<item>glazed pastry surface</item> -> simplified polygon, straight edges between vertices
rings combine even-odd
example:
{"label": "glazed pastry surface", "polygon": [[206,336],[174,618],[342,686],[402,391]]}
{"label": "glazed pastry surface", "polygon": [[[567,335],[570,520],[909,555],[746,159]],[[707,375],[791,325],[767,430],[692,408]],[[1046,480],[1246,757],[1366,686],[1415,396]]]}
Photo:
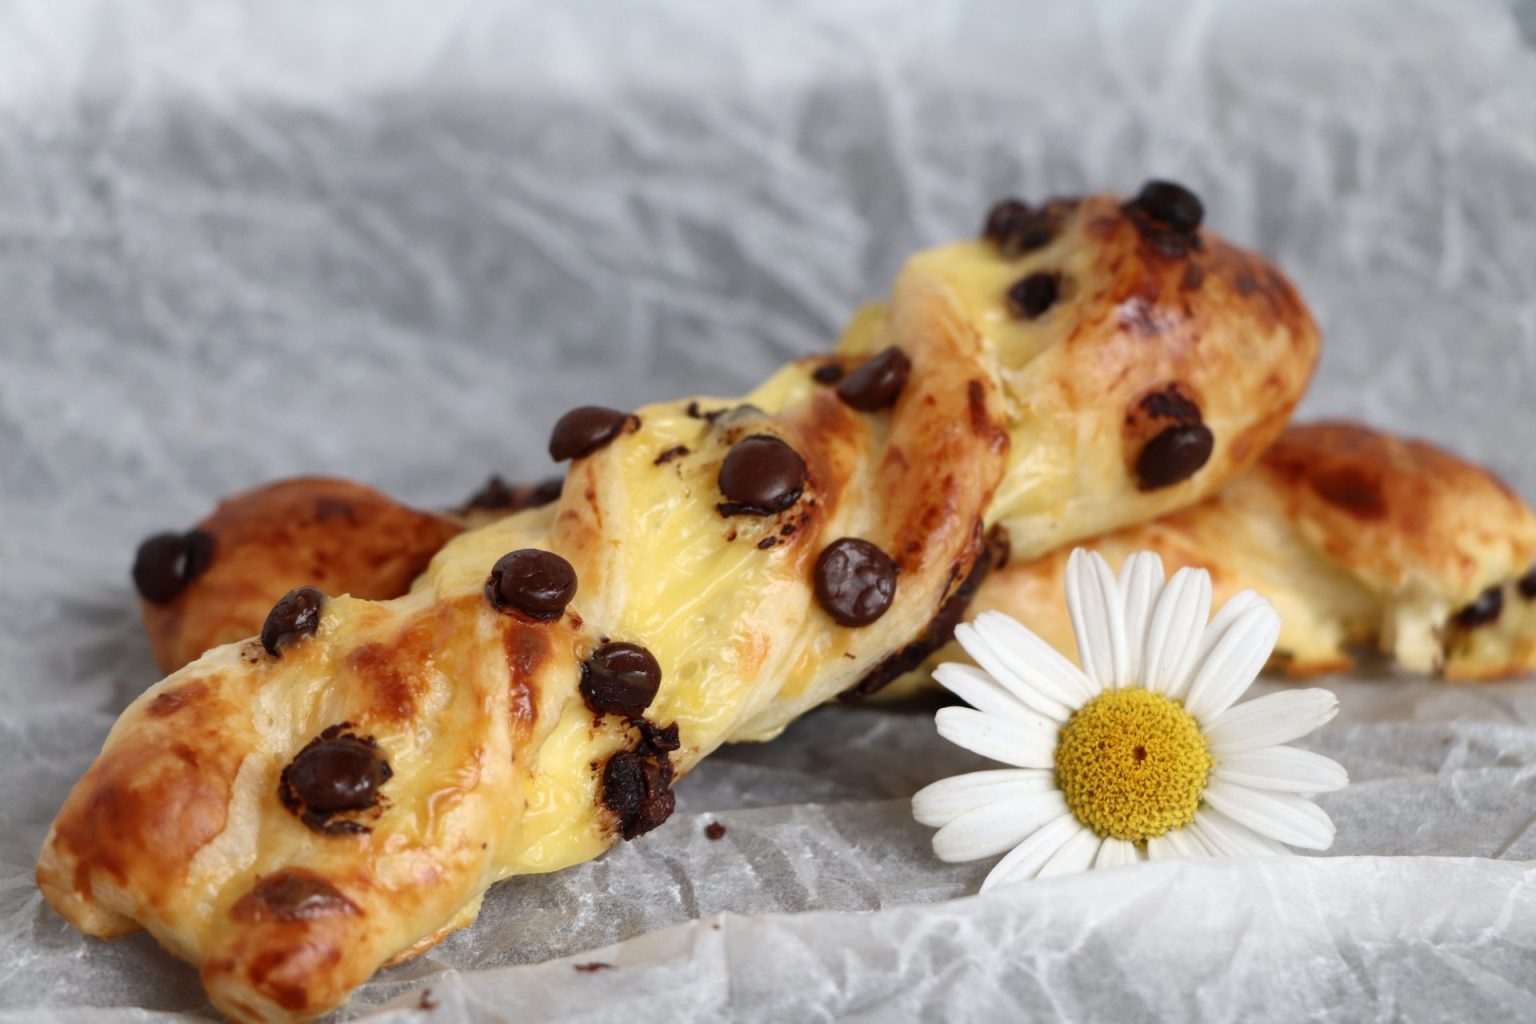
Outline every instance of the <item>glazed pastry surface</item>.
{"label": "glazed pastry surface", "polygon": [[[215,1005],[237,1020],[306,1020],[335,1008],[381,965],[416,953],[473,919],[486,887],[513,874],[558,870],[657,826],[671,813],[673,782],[724,741],[771,739],[801,712],[868,682],[927,641],[1004,535],[1022,558],[1198,500],[1247,467],[1281,429],[1312,371],[1319,338],[1302,304],[1276,270],[1205,233],[1169,225],[1110,196],[1027,211],[1043,240],[1025,252],[1009,232],[915,256],[894,286],[889,304],[858,316],[835,356],[792,363],[743,399],[692,399],[623,411],[578,409],[557,424],[551,453],[573,459],[558,500],[461,533],[442,546],[408,594],[380,602],[301,589],[281,598],[259,625],[260,638],[218,646],[152,687],[126,710],[60,812],[39,859],[38,882],[51,905],[84,931],[108,937],[147,927],[168,950],[197,964]],[[186,557],[159,575],[182,578],[185,601],[218,569],[218,536],[209,561],[189,575]],[[1043,272],[1054,284],[1019,286]]]}

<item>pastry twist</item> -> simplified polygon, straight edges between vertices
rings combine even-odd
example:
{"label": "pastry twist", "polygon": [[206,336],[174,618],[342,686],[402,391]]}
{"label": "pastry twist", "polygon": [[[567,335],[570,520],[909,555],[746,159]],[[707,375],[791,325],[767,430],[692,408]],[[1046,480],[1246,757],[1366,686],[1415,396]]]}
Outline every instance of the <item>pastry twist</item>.
{"label": "pastry twist", "polygon": [[[1112,197],[995,210],[985,239],[916,255],[895,284],[889,305],[859,315],[836,356],[792,363],[742,400],[669,402],[634,411],[576,409],[557,424],[550,454],[573,460],[558,500],[460,534],[443,546],[408,595],[377,602],[301,588],[277,601],[254,639],[215,648],[148,690],[125,711],[56,819],[38,862],[38,882],[51,905],[85,932],[110,938],[144,926],[169,950],[197,964],[214,1004],[237,1020],[306,1020],[335,1008],[380,965],[415,954],[474,917],[486,887],[513,874],[558,870],[659,825],[672,809],[672,784],[723,741],[772,738],[799,714],[879,673],[925,638],[970,577],[988,536],[1006,533],[1024,557],[1197,500],[1246,467],[1276,435],[1306,385],[1319,338],[1300,300],[1276,270],[1198,229],[1199,203],[1181,190],[1154,184],[1128,205]],[[156,563],[167,604],[219,566],[220,539],[211,533]]]}

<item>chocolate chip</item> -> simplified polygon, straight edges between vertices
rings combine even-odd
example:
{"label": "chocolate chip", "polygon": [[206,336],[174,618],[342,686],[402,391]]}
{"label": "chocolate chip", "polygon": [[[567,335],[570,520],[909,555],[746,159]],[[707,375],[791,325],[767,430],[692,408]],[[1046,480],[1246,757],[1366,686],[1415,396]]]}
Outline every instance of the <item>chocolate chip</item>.
{"label": "chocolate chip", "polygon": [[1142,450],[1134,466],[1140,491],[1148,491],[1170,486],[1190,477],[1206,464],[1213,450],[1214,438],[1211,431],[1203,423],[1172,425],[1152,438]]}
{"label": "chocolate chip", "polygon": [[707,839],[713,841],[717,841],[722,838],[727,834],[727,830],[725,826],[718,822],[710,822],[705,828],[704,833]]}
{"label": "chocolate chip", "polygon": [[334,816],[343,812],[365,810],[378,805],[381,787],[392,777],[392,770],[372,739],[345,732],[347,723],[328,728],[302,749],[282,772],[279,785],[279,800],[311,828],[329,834],[367,831],[366,827],[348,819],[333,820]]}
{"label": "chocolate chip", "polygon": [[828,362],[816,368],[811,375],[817,383],[828,385],[835,384],[842,380],[846,371],[840,362]]}
{"label": "chocolate chip", "polygon": [[577,591],[577,577],[570,563],[555,553],[538,549],[520,549],[502,556],[494,565],[484,586],[487,598],[498,611],[509,612],[514,610],[537,620],[549,620],[560,616]]}
{"label": "chocolate chip", "polygon": [[1202,423],[1203,417],[1198,404],[1183,394],[1180,389],[1179,383],[1175,381],[1160,389],[1144,395],[1139,401],[1139,406],[1148,418],[1171,420],[1177,423]]}
{"label": "chocolate chip", "polygon": [[1534,566],[1517,582],[1517,587],[1521,596],[1528,600],[1536,600],[1536,566]]}
{"label": "chocolate chip", "polygon": [[582,406],[567,412],[556,422],[549,444],[549,455],[557,462],[588,456],[608,445],[627,427],[638,426],[638,418],[621,411],[599,406]]}
{"label": "chocolate chip", "polygon": [[532,508],[545,506],[559,500],[563,491],[564,477],[554,477],[545,480],[535,486],[529,494],[524,507]]}
{"label": "chocolate chip", "polygon": [[581,669],[580,691],[587,706],[596,713],[618,715],[633,718],[640,716],[656,697],[661,681],[661,670],[653,655],[643,646],[626,642],[608,642],[597,648],[584,662]]}
{"label": "chocolate chip", "polygon": [[1058,298],[1059,286],[1057,274],[1047,272],[1036,272],[1025,277],[1012,286],[1006,294],[1006,302],[1010,313],[1018,319],[1032,319],[1038,317],[1051,307]]}
{"label": "chocolate chip", "polygon": [[793,448],[777,437],[759,434],[749,436],[733,445],[723,461],[716,481],[721,493],[729,500],[716,506],[722,515],[770,515],[782,511],[795,503],[802,494],[808,471],[805,462]]}
{"label": "chocolate chip", "polygon": [[898,567],[886,554],[873,544],[861,539],[846,537],[833,542],[822,551],[815,566],[815,590],[820,605],[839,624],[850,627],[865,626],[879,619],[890,607],[896,591]]}
{"label": "chocolate chip", "polygon": [[896,402],[909,377],[911,368],[910,360],[900,348],[892,346],[871,357],[837,386],[837,395],[846,404],[855,409],[866,412],[873,412],[890,407]]}
{"label": "chocolate chip", "polygon": [[248,892],[231,906],[230,913],[235,920],[250,922],[273,920],[286,922],[310,920],[340,914],[354,915],[360,912],[358,906],[321,876],[308,870],[291,868],[265,876]]}
{"label": "chocolate chip", "polygon": [[319,625],[324,596],[320,591],[312,587],[300,587],[288,592],[272,608],[263,624],[260,635],[262,645],[271,656],[280,658],[283,647],[315,634]]}
{"label": "chocolate chip", "polygon": [[211,564],[215,549],[215,539],[205,531],[195,529],[186,533],[160,533],[147,538],[137,549],[131,574],[136,588],[145,601],[163,605],[173,600]]}
{"label": "chocolate chip", "polygon": [[727,408],[711,410],[703,410],[696,400],[689,402],[685,409],[685,414],[690,418],[703,420],[712,426],[716,420],[731,410]]}
{"label": "chocolate chip", "polygon": [[675,796],[671,790],[674,771],[668,755],[680,747],[676,724],[660,729],[642,720],[636,723],[641,733],[641,740],[634,749],[619,751],[610,756],[603,769],[603,804],[617,816],[620,833],[626,841],[662,825],[675,808]]}
{"label": "chocolate chip", "polygon": [[1018,199],[1004,199],[995,205],[988,214],[983,229],[983,237],[997,245],[1002,256],[1010,259],[1042,247],[1054,238],[1056,218],[1046,211],[1036,211]]}
{"label": "chocolate chip", "polygon": [[1145,183],[1133,203],[1152,218],[1177,231],[1194,232],[1200,225],[1203,219],[1203,204],[1193,192],[1176,183],[1160,180],[1151,180]]}
{"label": "chocolate chip", "polygon": [[1466,628],[1473,628],[1498,622],[1503,609],[1503,594],[1500,586],[1493,586],[1484,590],[1475,601],[1460,609],[1455,616],[1456,625]]}
{"label": "chocolate chip", "polygon": [[522,485],[512,486],[498,475],[492,475],[482,487],[466,502],[461,511],[466,512],[476,509],[513,511],[546,505],[558,499],[563,487],[563,476],[548,479],[535,486]]}

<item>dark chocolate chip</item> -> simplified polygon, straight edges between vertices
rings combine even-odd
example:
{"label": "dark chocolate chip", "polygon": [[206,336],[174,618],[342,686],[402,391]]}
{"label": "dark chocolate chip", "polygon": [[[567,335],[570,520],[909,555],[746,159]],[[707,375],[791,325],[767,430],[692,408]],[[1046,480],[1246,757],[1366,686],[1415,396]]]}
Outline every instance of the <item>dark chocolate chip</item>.
{"label": "dark chocolate chip", "polygon": [[230,913],[235,920],[254,922],[272,920],[288,922],[309,920],[340,914],[354,915],[360,912],[358,906],[321,876],[305,869],[291,868],[264,876],[254,887],[231,906]]}
{"label": "dark chocolate chip", "polygon": [[717,506],[722,515],[771,515],[790,507],[802,494],[807,475],[806,463],[793,448],[777,437],[759,434],[749,436],[734,444],[722,462],[717,481],[721,493],[729,500]]}
{"label": "dark chocolate chip", "polygon": [[1517,583],[1517,587],[1521,596],[1528,600],[1536,600],[1536,567],[1532,567]]}
{"label": "dark chocolate chip", "polygon": [[828,362],[816,368],[811,375],[817,383],[828,385],[835,384],[842,380],[846,372],[842,364],[838,362]]}
{"label": "dark chocolate chip", "polygon": [[1044,246],[1053,239],[1056,218],[1046,211],[1036,211],[1018,199],[1005,199],[995,205],[988,214],[983,229],[983,237],[997,245],[1002,256],[1010,259]]}
{"label": "dark chocolate chip", "polygon": [[837,395],[846,404],[855,409],[866,412],[872,412],[887,408],[895,404],[908,379],[911,369],[910,360],[900,348],[892,346],[871,357],[837,386]]}
{"label": "dark chocolate chip", "polygon": [[638,419],[631,414],[601,406],[582,406],[567,412],[556,423],[549,442],[549,454],[556,462],[588,456],[610,444],[630,424],[638,425]]}
{"label": "dark chocolate chip", "polygon": [[1032,319],[1041,315],[1056,302],[1059,292],[1058,275],[1048,272],[1036,272],[1025,277],[1012,286],[1006,294],[1006,302],[1010,313],[1018,319]]}
{"label": "dark chocolate chip", "polygon": [[1140,490],[1147,491],[1167,487],[1189,478],[1207,463],[1214,446],[1214,438],[1211,431],[1203,423],[1171,425],[1152,438],[1142,450],[1135,464],[1135,470]]}
{"label": "dark chocolate chip", "polygon": [[1455,616],[1455,621],[1460,627],[1473,628],[1498,622],[1503,609],[1503,594],[1500,586],[1492,586],[1483,591],[1476,600],[1459,610]]}
{"label": "dark chocolate chip", "polygon": [[620,833],[626,841],[662,825],[675,809],[675,796],[671,789],[674,771],[668,755],[679,747],[678,732],[676,724],[660,729],[643,720],[637,723],[642,737],[635,749],[616,752],[605,763],[603,771],[603,803],[617,817]]}
{"label": "dark chocolate chip", "polygon": [[311,828],[329,834],[366,832],[367,828],[354,821],[331,819],[340,812],[365,810],[378,805],[381,787],[392,777],[392,770],[372,739],[345,732],[346,723],[329,728],[303,748],[281,774],[279,786],[279,801]]}
{"label": "dark chocolate chip", "polygon": [[873,544],[861,539],[846,537],[833,542],[822,551],[815,566],[815,590],[820,605],[839,624],[850,627],[865,626],[879,619],[890,607],[896,591],[898,568],[891,558]]}
{"label": "dark chocolate chip", "polygon": [[544,506],[559,500],[563,491],[564,477],[554,477],[545,480],[534,487],[527,497],[525,507],[531,508]]}
{"label": "dark chocolate chip", "polygon": [[325,597],[320,591],[312,587],[300,587],[290,591],[277,602],[266,617],[260,633],[261,644],[272,657],[280,657],[282,647],[316,634]]}
{"label": "dark chocolate chip", "polygon": [[509,612],[515,610],[536,620],[549,620],[561,615],[577,591],[577,577],[570,563],[555,553],[538,549],[520,549],[502,556],[493,566],[485,586],[486,597],[498,611]]}
{"label": "dark chocolate chip", "polygon": [[1177,231],[1192,232],[1199,227],[1203,219],[1203,204],[1193,192],[1176,183],[1159,180],[1151,180],[1145,183],[1133,203],[1152,218]]}
{"label": "dark chocolate chip", "polygon": [[707,839],[712,841],[716,841],[722,838],[727,834],[727,830],[725,826],[718,822],[710,822],[705,828],[704,833]]}
{"label": "dark chocolate chip", "polygon": [[632,718],[640,716],[656,697],[661,681],[661,669],[653,655],[643,646],[626,642],[608,642],[597,648],[584,662],[581,670],[580,691],[587,706],[596,713],[619,715]]}
{"label": "dark chocolate chip", "polygon": [[205,531],[195,529],[186,533],[160,533],[147,538],[137,549],[131,575],[139,593],[146,601],[162,605],[173,600],[211,565],[215,548],[214,538]]}
{"label": "dark chocolate chip", "polygon": [[535,486],[522,485],[512,486],[498,475],[493,475],[464,505],[462,511],[467,512],[474,509],[514,511],[546,505],[558,499],[563,486],[563,477],[550,478]]}

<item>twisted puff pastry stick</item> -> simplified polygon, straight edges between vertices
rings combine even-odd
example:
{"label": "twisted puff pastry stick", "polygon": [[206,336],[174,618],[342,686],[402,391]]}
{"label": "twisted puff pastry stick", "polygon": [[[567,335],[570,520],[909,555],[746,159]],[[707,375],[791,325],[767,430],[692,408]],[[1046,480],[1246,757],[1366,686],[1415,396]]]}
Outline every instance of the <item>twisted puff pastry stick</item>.
{"label": "twisted puff pastry stick", "polygon": [[[88,934],[112,937],[145,926],[169,950],[197,964],[215,1005],[238,1020],[303,1020],[335,1008],[380,965],[418,952],[474,917],[486,886],[517,873],[557,870],[658,825],[672,809],[671,784],[723,741],[772,737],[801,712],[853,687],[921,637],[979,558],[987,526],[1002,525],[1025,556],[1192,502],[1249,464],[1281,428],[1314,365],[1319,340],[1303,305],[1276,270],[1198,230],[1199,204],[1180,190],[1151,185],[1130,205],[1109,197],[994,210],[987,239],[917,255],[896,282],[889,308],[859,317],[838,358],[791,364],[741,402],[677,401],[625,413],[577,409],[557,426],[551,454],[575,458],[558,501],[457,536],[440,551],[410,594],[384,603],[296,590],[271,609],[258,639],[216,648],[152,688],[126,710],[59,814],[39,859],[38,882],[51,905]],[[220,562],[216,539],[141,566],[161,597]]]}

